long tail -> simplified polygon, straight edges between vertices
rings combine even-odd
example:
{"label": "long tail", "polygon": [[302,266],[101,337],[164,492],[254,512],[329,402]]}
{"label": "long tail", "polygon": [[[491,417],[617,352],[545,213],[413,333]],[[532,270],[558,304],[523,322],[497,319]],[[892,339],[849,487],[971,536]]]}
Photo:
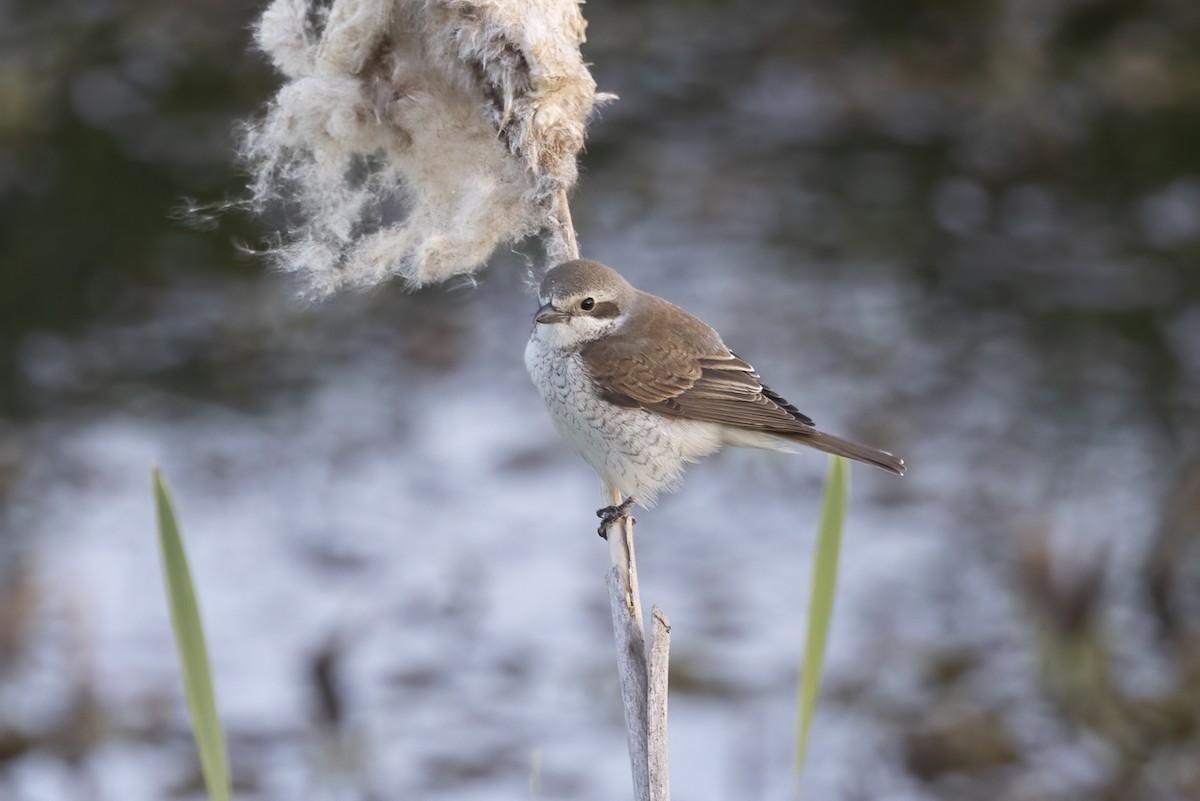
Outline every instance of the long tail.
{"label": "long tail", "polygon": [[783,436],[784,439],[828,453],[870,464],[898,475],[904,475],[906,468],[904,460],[887,452],[865,446],[818,431],[814,431],[801,434]]}

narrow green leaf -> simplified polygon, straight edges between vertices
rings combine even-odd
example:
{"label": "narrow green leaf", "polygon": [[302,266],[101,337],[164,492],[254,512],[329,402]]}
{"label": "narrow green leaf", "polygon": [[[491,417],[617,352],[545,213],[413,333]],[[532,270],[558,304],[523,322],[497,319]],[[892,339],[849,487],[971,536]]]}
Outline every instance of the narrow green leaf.
{"label": "narrow green leaf", "polygon": [[807,753],[811,721],[819,690],[823,661],[834,605],[843,525],[846,507],[848,476],[845,460],[835,456],[825,486],[811,580],[811,590],[805,649],[799,681],[799,718],[795,760],[795,786],[798,791]]}
{"label": "narrow green leaf", "polygon": [[225,741],[218,716],[205,640],[187,559],[170,496],[160,471],[156,468],[153,472],[153,484],[158,517],[159,539],[164,574],[174,632],[182,669],[184,686],[195,739],[206,787],[211,801],[229,801],[232,790]]}

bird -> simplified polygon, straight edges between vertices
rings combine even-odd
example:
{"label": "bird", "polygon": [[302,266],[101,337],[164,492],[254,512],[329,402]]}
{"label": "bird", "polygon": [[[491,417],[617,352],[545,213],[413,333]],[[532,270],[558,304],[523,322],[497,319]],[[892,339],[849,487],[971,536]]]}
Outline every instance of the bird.
{"label": "bird", "polygon": [[651,507],[660,493],[678,488],[687,465],[729,446],[791,451],[794,444],[863,462],[898,475],[905,474],[905,462],[893,454],[825,433],[807,416],[764,383],[752,365],[728,348],[714,328],[665,299],[637,289],[615,270],[592,259],[574,259],[550,268],[539,283],[539,302],[523,361],[560,435],[589,464],[609,490],[619,491],[624,502],[599,510],[601,535],[633,506]]}

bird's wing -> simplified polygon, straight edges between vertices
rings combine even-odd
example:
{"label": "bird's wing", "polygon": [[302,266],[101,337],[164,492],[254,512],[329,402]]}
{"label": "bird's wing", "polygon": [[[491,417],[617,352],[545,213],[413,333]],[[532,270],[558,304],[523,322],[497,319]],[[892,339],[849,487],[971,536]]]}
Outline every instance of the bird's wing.
{"label": "bird's wing", "polygon": [[814,422],[763,384],[754,368],[727,348],[712,328],[688,314],[682,324],[677,315],[670,330],[628,330],[590,343],[580,351],[585,366],[606,400],[627,407],[638,407],[669,416],[711,422],[772,433],[789,434],[812,432]]}

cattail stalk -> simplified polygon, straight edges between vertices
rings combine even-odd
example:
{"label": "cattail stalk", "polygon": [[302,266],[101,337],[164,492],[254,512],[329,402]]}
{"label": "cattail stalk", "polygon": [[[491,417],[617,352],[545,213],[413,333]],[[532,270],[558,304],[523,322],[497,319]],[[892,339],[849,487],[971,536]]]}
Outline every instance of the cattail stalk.
{"label": "cattail stalk", "polygon": [[[652,615],[654,625],[651,652],[647,654],[633,537],[634,521],[628,514],[608,527],[607,536],[612,564],[607,579],[617,652],[617,662],[626,722],[628,743],[636,801],[669,801],[666,701],[670,628],[665,614],[655,606]],[[622,503],[620,491],[607,487],[608,500],[615,505]]]}

